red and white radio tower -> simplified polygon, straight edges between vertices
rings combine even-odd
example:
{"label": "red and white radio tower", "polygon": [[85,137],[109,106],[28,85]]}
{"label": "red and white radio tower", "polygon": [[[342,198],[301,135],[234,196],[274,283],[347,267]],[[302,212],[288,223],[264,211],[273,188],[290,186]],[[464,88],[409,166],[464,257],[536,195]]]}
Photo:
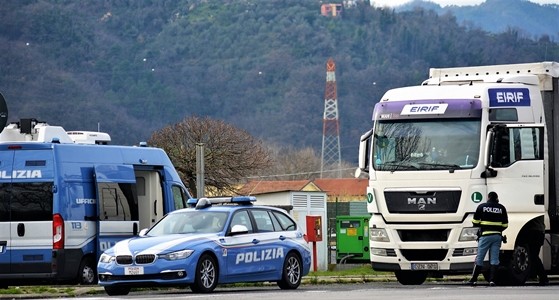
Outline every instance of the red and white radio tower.
{"label": "red and white radio tower", "polygon": [[[324,177],[324,173],[329,169],[337,172],[337,178],[341,178],[341,158],[339,132],[338,110],[337,103],[337,90],[335,76],[335,65],[334,61],[331,57],[327,62],[326,67],[325,107],[324,107],[323,126],[322,154],[321,167],[321,178]],[[331,177],[336,177],[336,176],[328,176]]]}

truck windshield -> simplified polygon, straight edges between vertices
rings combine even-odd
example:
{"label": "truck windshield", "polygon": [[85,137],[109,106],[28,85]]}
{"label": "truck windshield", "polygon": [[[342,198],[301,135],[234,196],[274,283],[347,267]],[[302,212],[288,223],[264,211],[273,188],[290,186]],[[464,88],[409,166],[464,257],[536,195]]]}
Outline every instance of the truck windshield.
{"label": "truck windshield", "polygon": [[480,128],[481,124],[479,119],[439,119],[437,120],[396,120],[380,121],[375,124],[372,153],[373,159],[372,163],[375,170],[397,171],[418,170],[431,170],[470,169],[477,165],[480,151]]}

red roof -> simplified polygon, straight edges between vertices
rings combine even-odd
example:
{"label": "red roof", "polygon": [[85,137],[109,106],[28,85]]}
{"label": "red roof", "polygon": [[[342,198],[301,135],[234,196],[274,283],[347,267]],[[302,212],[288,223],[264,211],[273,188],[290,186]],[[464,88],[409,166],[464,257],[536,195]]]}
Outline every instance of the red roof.
{"label": "red roof", "polygon": [[238,192],[241,195],[252,195],[277,192],[311,190],[309,189],[304,189],[310,184],[312,184],[321,191],[326,192],[329,197],[334,196],[339,196],[343,197],[352,196],[365,196],[368,182],[367,179],[345,178],[339,179],[315,179],[314,181],[306,180],[282,181],[251,181],[244,185]]}
{"label": "red roof", "polygon": [[349,178],[333,179],[325,178],[323,179],[315,179],[314,181],[315,185],[323,191],[327,192],[328,196],[360,196],[366,194],[366,190],[368,183],[368,179],[354,178]]}

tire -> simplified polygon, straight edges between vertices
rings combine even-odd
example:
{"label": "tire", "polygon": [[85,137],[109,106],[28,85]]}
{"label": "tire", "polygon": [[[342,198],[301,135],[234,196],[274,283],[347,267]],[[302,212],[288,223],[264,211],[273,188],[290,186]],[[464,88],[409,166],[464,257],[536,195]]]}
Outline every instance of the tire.
{"label": "tire", "polygon": [[395,275],[399,283],[403,285],[420,285],[424,283],[427,277],[427,273],[422,271],[397,271],[396,270]]}
{"label": "tire", "polygon": [[505,254],[501,259],[500,269],[495,276],[495,282],[499,285],[510,285],[515,286],[524,285],[528,279],[530,275],[533,263],[530,258],[530,249],[527,242],[520,241],[515,247],[514,252]]}
{"label": "tire", "polygon": [[121,296],[128,295],[130,291],[130,288],[128,287],[119,286],[115,287],[107,286],[105,287],[104,288],[106,293],[110,296]]}
{"label": "tire", "polygon": [[290,252],[285,258],[282,270],[282,275],[281,280],[278,281],[277,284],[281,289],[297,289],[301,283],[302,277],[302,265],[301,260],[297,254]]}
{"label": "tire", "polygon": [[80,264],[78,271],[77,278],[78,283],[82,285],[93,285],[97,284],[97,281],[96,266],[91,258],[84,258]]}
{"label": "tire", "polygon": [[189,286],[194,293],[209,293],[213,291],[216,287],[218,282],[218,266],[215,259],[211,255],[207,254],[203,254],[198,261],[195,273],[195,282]]}

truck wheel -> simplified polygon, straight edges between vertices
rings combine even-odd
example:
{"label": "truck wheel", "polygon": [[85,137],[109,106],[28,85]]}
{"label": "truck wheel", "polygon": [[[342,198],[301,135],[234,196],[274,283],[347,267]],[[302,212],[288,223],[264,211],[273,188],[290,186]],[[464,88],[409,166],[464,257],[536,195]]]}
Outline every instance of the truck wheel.
{"label": "truck wheel", "polygon": [[88,257],[87,257],[82,260],[82,261],[78,270],[78,283],[84,285],[90,285],[97,284],[96,267],[94,264],[92,259]]}
{"label": "truck wheel", "polygon": [[216,262],[214,258],[207,254],[203,254],[200,258],[197,265],[195,273],[195,279],[194,283],[190,285],[191,290],[195,293],[208,293],[213,291],[217,285],[218,281],[218,267]]}
{"label": "truck wheel", "polygon": [[301,282],[302,276],[301,277],[302,271],[302,266],[300,258],[294,253],[289,253],[286,258],[283,265],[282,272],[282,276],[281,280],[276,283],[282,289],[297,289]]}
{"label": "truck wheel", "polygon": [[427,273],[422,271],[397,271],[396,270],[395,275],[399,283],[403,285],[420,285],[424,283],[427,277]]}
{"label": "truck wheel", "polygon": [[119,286],[115,287],[108,286],[104,287],[106,293],[110,296],[121,296],[128,295],[130,291],[130,288],[128,287],[123,287]]}
{"label": "truck wheel", "polygon": [[495,277],[496,284],[502,285],[512,285],[516,286],[525,284],[530,274],[533,262],[530,261],[529,248],[527,242],[520,241],[515,247],[514,251],[505,256],[501,260],[502,272],[498,272]]}

